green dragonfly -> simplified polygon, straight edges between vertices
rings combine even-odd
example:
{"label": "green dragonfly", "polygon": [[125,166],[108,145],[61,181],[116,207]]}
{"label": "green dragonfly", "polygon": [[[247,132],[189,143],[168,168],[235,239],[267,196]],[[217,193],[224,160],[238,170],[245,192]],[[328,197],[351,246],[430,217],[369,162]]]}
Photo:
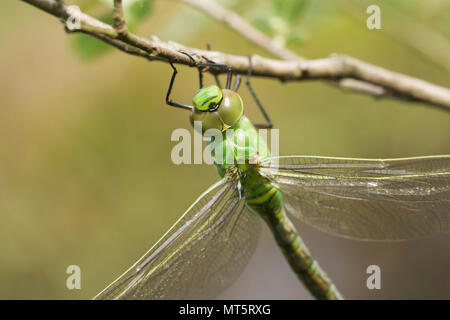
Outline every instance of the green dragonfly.
{"label": "green dragonfly", "polygon": [[[93,299],[204,299],[214,297],[237,279],[249,260],[257,244],[261,219],[266,222],[291,268],[316,299],[342,299],[342,296],[309,252],[286,213],[327,233],[359,240],[404,240],[445,233],[450,230],[450,155],[378,160],[303,156],[271,157],[255,128],[271,128],[272,124],[249,82],[251,67],[246,82],[251,93],[266,120],[266,124],[254,126],[244,114],[243,103],[237,91],[240,83],[239,74],[231,89],[232,71],[230,66],[211,63],[198,64],[201,88],[193,98],[193,106],[171,100],[170,96],[177,70],[171,62],[173,72],[166,98],[167,105],[190,110],[192,124],[199,120],[204,136],[211,129],[218,130],[222,136],[211,150],[218,171],[222,179],[201,195],[162,238],[139,260],[121,276]],[[220,68],[227,72],[226,89],[221,89],[217,78],[217,85],[203,87],[202,70]],[[231,130],[244,130],[249,138],[243,139],[239,134],[227,135]]]}

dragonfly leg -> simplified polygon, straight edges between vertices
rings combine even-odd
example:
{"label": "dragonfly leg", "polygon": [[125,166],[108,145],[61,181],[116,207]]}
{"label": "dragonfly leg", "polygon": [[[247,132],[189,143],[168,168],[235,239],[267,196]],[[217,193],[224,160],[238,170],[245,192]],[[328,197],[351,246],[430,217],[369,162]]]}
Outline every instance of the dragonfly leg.
{"label": "dragonfly leg", "polygon": [[188,105],[178,102],[174,101],[170,99],[170,95],[173,87],[174,81],[178,72],[177,70],[171,61],[169,61],[169,63],[173,70],[173,73],[170,82],[168,90],[166,96],[166,103],[170,106],[176,107],[184,109],[191,110],[191,111],[195,108],[192,106]]}
{"label": "dragonfly leg", "polygon": [[199,83],[200,89],[203,88],[203,71],[199,68],[198,67],[199,77]]}
{"label": "dragonfly leg", "polygon": [[[197,63],[196,66],[199,67],[212,67],[224,70],[226,70],[227,74],[226,89],[230,89],[231,85],[232,75],[232,67],[228,65],[224,64],[218,64],[213,62],[209,63]],[[206,59],[207,61],[211,61],[212,60]],[[216,81],[217,83],[218,79],[216,79]]]}
{"label": "dragonfly leg", "polygon": [[[203,86],[203,76],[202,72],[206,71],[209,67],[214,67],[219,69],[226,70],[227,74],[227,76],[226,89],[230,89],[231,85],[232,75],[232,67],[228,65],[224,64],[218,64],[211,60],[203,56],[201,57],[203,58],[207,61],[209,62],[205,63],[196,63],[192,56],[189,54],[185,52],[180,52],[183,54],[187,55],[190,59],[192,61],[193,65],[199,69],[199,73],[200,87],[201,89]],[[214,76],[217,84],[221,89],[221,86],[218,78],[216,73],[213,73]],[[206,67],[203,71],[201,67]]]}
{"label": "dragonfly leg", "polygon": [[[215,80],[216,84],[219,88],[222,88],[220,81],[217,74],[215,73],[213,73],[213,76]],[[211,51],[211,48],[210,43],[207,43],[206,46],[207,50],[210,51]],[[211,60],[203,56],[204,59],[209,62],[213,63],[214,61]]]}
{"label": "dragonfly leg", "polygon": [[236,77],[235,82],[233,86],[232,91],[237,92],[237,90],[238,90],[241,83],[241,78],[240,74],[236,74]]}
{"label": "dragonfly leg", "polygon": [[[199,85],[200,89],[203,88],[203,70],[200,68],[196,68],[198,69],[199,77]],[[183,51],[179,52],[187,56],[188,56],[194,66],[196,65],[195,59],[189,54]]]}
{"label": "dragonfly leg", "polygon": [[258,106],[266,121],[266,123],[264,124],[255,124],[256,129],[257,128],[265,128],[270,129],[274,126],[273,125],[268,115],[257,96],[250,82],[250,79],[252,71],[252,64],[251,57],[249,57],[249,67],[248,72],[246,78],[246,84],[257,105]]}

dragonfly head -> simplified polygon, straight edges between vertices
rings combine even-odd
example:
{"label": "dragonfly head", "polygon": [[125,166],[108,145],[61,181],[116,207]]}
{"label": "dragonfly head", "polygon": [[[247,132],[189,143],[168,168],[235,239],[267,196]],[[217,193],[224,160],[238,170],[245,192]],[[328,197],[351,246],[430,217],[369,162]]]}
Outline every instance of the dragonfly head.
{"label": "dragonfly head", "polygon": [[191,122],[198,121],[202,122],[202,131],[204,132],[209,129],[217,129],[221,131],[224,131],[231,127],[239,121],[243,114],[243,103],[241,97],[236,92],[226,89],[220,89],[217,85],[212,85],[200,89],[193,98],[194,109],[191,115]]}

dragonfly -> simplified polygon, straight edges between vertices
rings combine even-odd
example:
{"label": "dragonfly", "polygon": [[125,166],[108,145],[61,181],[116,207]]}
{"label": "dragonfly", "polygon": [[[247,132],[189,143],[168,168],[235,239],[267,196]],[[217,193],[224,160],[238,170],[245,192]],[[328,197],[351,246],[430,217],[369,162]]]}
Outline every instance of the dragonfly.
{"label": "dragonfly", "polygon": [[[173,70],[166,98],[167,105],[190,111],[191,123],[200,122],[202,135],[213,129],[219,131],[223,138],[211,151],[221,180],[205,191],[187,210],[162,238],[140,259],[122,275],[93,299],[207,299],[215,297],[237,280],[257,246],[261,220],[267,224],[291,268],[311,294],[318,299],[343,299],[342,295],[313,257],[290,220],[289,215],[330,234],[357,240],[395,241],[419,238],[450,232],[450,155],[445,155],[391,159],[361,159],[312,156],[272,156],[256,130],[260,128],[272,128],[272,122],[250,84],[251,60],[246,80],[248,88],[267,123],[254,125],[244,114],[243,101],[237,92],[242,78],[233,72],[230,66],[209,61],[195,64],[200,73],[200,89],[193,98],[193,106],[174,101],[170,97],[177,71],[173,63],[169,62]],[[203,86],[202,70],[221,70],[227,73],[226,87],[222,88],[215,72],[216,85]],[[242,139],[237,135],[227,135],[231,130],[245,130],[251,139]],[[236,78],[232,88],[231,85],[233,74]]]}

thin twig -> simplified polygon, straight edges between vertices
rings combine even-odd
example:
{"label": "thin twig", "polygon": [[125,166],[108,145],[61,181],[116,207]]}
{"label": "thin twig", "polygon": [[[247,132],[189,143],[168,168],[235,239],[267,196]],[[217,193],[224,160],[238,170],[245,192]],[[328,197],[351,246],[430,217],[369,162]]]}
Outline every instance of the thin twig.
{"label": "thin twig", "polygon": [[114,23],[114,28],[117,30],[118,34],[122,36],[123,37],[127,37],[126,36],[128,32],[126,24],[124,17],[123,12],[122,0],[114,0],[114,7],[113,11]]}
{"label": "thin twig", "polygon": [[[445,36],[422,22],[416,18],[400,12],[399,10],[387,10],[383,12],[383,21],[388,21],[389,27],[383,28],[383,32],[397,40],[399,40],[431,62],[440,67],[443,67],[450,72],[450,43]],[[364,17],[359,13],[364,10],[361,1],[341,1],[340,4],[357,20],[361,21]],[[448,10],[444,5],[440,10]]]}
{"label": "thin twig", "polygon": [[[448,111],[450,110],[450,90],[425,81],[390,71],[344,55],[334,55],[328,58],[313,60],[280,60],[264,58],[257,55],[252,55],[252,76],[258,76],[276,78],[283,81],[290,80],[308,80],[317,79],[344,83],[346,88],[376,95],[387,95],[413,101],[423,102],[435,106],[441,107]],[[247,56],[241,56],[226,54],[221,52],[196,49],[172,42],[167,43],[159,40],[156,36],[146,39],[129,32],[124,39],[116,29],[84,13],[80,13],[78,17],[80,21],[80,29],[70,31],[86,33],[108,43],[125,52],[152,60],[161,60],[170,61],[191,66],[195,63],[201,63],[210,60],[220,64],[229,64],[236,73],[247,74],[249,67],[249,60]],[[66,22],[70,15],[67,5],[55,0],[22,0],[43,10],[57,17]],[[359,86],[348,82],[345,78],[353,79]],[[188,56],[181,52],[187,52],[194,58],[193,62]],[[214,72],[221,72],[217,68]],[[364,87],[360,82],[365,82]]]}
{"label": "thin twig", "polygon": [[306,60],[306,59],[287,49],[283,46],[268,37],[250,24],[233,11],[226,9],[211,1],[199,0],[183,0],[181,1],[195,8],[200,9],[215,19],[215,20],[223,22],[236,32],[242,35],[247,39],[270,53],[274,56],[284,60]]}
{"label": "thin twig", "polygon": [[[284,60],[292,60],[307,61],[307,59],[286,48],[278,42],[274,41],[254,27],[236,13],[221,6],[211,1],[205,0],[180,0],[196,9],[199,9],[216,20],[222,22],[239,34],[245,38],[274,56]],[[338,80],[331,80],[330,83],[334,85],[350,91],[364,93],[377,97],[392,97],[393,93],[378,85],[355,79],[342,78]]]}

